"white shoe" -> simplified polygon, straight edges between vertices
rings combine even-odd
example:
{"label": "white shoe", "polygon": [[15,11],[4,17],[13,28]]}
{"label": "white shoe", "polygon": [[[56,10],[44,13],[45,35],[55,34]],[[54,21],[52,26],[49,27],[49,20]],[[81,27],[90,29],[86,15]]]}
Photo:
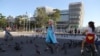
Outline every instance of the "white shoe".
{"label": "white shoe", "polygon": [[96,48],[95,50],[96,54],[98,51]]}
{"label": "white shoe", "polygon": [[81,53],[82,55],[84,51],[84,50],[82,48]]}

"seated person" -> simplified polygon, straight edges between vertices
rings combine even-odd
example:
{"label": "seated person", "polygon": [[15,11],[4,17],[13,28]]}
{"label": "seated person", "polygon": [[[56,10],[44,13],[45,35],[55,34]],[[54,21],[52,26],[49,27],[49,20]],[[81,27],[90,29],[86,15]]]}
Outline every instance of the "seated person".
{"label": "seated person", "polygon": [[93,44],[95,51],[96,53],[97,51],[95,44],[95,41],[97,37],[95,33],[95,27],[94,22],[90,21],[88,24],[88,27],[85,32],[86,36],[86,38],[84,40],[83,38],[82,45],[81,53],[83,53],[84,49],[83,51],[85,43],[92,44]]}

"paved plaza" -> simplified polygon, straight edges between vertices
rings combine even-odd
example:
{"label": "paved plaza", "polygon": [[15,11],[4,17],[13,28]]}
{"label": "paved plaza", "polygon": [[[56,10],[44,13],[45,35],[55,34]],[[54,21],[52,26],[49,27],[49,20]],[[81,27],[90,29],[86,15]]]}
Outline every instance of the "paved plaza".
{"label": "paved plaza", "polygon": [[[0,56],[81,56],[80,51],[81,49],[81,38],[85,36],[78,36],[72,35],[74,36],[70,35],[56,35],[57,37],[58,43],[59,41],[58,49],[56,50],[55,51],[53,54],[49,51],[51,50],[46,50],[47,46],[45,42],[45,38],[44,35],[40,37],[41,36],[34,36],[32,35],[33,33],[30,35],[29,35],[25,33],[22,33],[26,35],[17,35],[15,37],[13,33],[14,38],[13,36],[14,39],[11,41],[4,41],[4,39],[2,36],[0,39]],[[15,48],[16,46],[20,48],[18,50]],[[76,39],[79,38],[80,38],[80,39]],[[67,45],[64,45],[65,44]]]}

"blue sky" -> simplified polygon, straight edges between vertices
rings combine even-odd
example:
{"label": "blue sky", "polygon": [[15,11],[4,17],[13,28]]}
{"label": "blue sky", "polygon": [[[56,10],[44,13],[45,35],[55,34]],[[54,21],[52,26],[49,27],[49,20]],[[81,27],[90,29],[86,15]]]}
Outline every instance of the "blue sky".
{"label": "blue sky", "polygon": [[100,18],[99,20],[100,16],[99,18],[100,13],[99,9],[100,11],[100,0],[0,0],[0,13],[1,13],[6,16],[7,16],[11,15],[15,17],[15,16],[25,14],[27,12],[30,16],[30,14],[33,15],[34,14],[34,10],[38,7],[43,6],[49,6],[55,8],[57,8],[61,10],[65,9],[69,9],[68,8],[69,3],[75,2],[79,2],[82,1],[84,5],[84,17],[83,26],[87,26],[87,23],[90,21],[94,21],[96,26],[100,26],[100,21],[99,23]]}

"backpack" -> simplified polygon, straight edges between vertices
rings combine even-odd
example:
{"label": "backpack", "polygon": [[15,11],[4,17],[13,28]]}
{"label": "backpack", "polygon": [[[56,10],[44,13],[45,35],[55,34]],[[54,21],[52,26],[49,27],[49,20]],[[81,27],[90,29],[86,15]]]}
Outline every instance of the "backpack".
{"label": "backpack", "polygon": [[86,43],[93,44],[95,41],[95,34],[88,33],[86,36]]}

